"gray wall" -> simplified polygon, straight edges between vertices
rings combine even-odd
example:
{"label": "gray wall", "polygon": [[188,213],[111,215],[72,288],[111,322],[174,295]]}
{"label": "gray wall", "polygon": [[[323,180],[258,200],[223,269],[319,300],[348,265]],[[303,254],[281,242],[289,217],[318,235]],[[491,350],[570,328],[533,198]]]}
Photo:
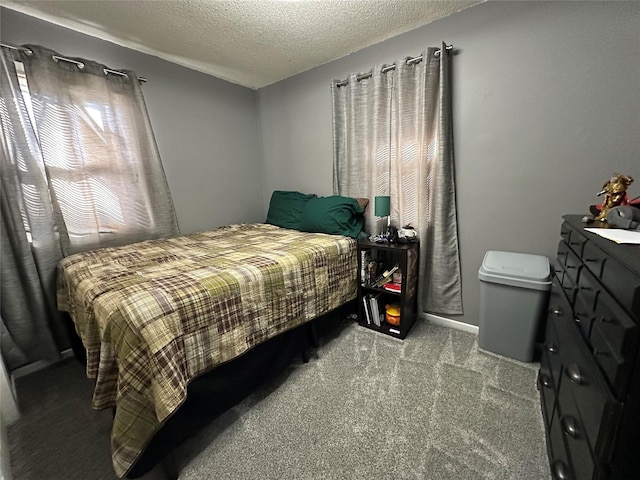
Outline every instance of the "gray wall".
{"label": "gray wall", "polygon": [[265,174],[263,189],[266,204],[273,189],[294,189],[321,194],[332,194],[332,149],[330,79],[344,78],[351,72],[365,72],[375,65],[418,54],[427,46],[438,46],[442,40],[455,45],[457,53],[453,59],[453,85],[457,199],[465,315],[450,318],[477,326],[479,310],[479,282],[476,274],[486,250],[503,250],[539,254],[554,258],[563,213],[586,213],[590,204],[599,202],[595,194],[614,171],[633,175],[637,182],[629,190],[634,197],[640,194],[640,3],[630,2],[488,2],[258,91]]}
{"label": "gray wall", "polygon": [[263,221],[264,214],[256,92],[160,59],[5,9],[0,9],[0,37],[3,42],[18,45],[31,43],[46,46],[64,55],[84,57],[98,61],[117,69],[130,69],[149,80],[142,87],[182,232],[186,233],[208,229],[229,223]]}
{"label": "gray wall", "polygon": [[143,90],[183,232],[190,232],[241,221],[263,221],[273,189],[293,189],[325,195],[332,194],[332,151],[330,79],[367,71],[374,65],[417,54],[443,40],[456,46],[457,53],[453,60],[454,124],[459,223],[465,315],[453,318],[477,326],[479,296],[478,269],[486,250],[506,250],[554,256],[562,213],[585,213],[603,182],[615,171],[632,175],[637,179],[630,191],[635,197],[640,190],[640,2],[537,2],[488,2],[255,92],[179,66],[4,9],[0,17],[1,40],[12,44],[38,43],[68,55],[89,57],[115,68],[130,68],[149,79]]}

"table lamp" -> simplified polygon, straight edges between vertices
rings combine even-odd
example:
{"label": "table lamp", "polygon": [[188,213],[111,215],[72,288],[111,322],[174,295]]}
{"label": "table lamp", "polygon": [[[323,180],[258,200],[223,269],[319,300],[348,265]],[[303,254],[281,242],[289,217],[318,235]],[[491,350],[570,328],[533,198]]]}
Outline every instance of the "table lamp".
{"label": "table lamp", "polygon": [[[390,196],[376,196],[374,200],[374,212],[375,216],[380,217],[387,217],[387,229],[390,225]],[[384,231],[383,234],[384,237]]]}

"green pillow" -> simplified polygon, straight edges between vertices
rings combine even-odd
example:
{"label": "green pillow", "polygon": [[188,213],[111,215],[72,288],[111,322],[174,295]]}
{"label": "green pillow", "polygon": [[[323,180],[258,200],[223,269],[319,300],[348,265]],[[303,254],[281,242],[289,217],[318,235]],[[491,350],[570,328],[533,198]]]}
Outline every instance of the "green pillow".
{"label": "green pillow", "polygon": [[302,223],[301,230],[304,231],[318,233],[337,234],[357,238],[364,224],[364,210],[354,198],[339,196],[330,196],[328,197],[316,197],[308,200],[304,207],[302,214]]}
{"label": "green pillow", "polygon": [[313,194],[305,194],[294,191],[274,191],[272,195],[268,212],[266,223],[290,229],[301,230],[301,221],[303,209],[309,200],[317,196]]}

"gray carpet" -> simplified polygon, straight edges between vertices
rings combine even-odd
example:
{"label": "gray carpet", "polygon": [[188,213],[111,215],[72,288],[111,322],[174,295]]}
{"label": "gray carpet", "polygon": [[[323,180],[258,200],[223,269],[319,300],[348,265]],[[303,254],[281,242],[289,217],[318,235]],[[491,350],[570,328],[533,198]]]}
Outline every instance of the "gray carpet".
{"label": "gray carpet", "polygon": [[[207,426],[202,432],[176,449],[167,460],[181,480],[224,479],[496,479],[533,480],[550,479],[538,393],[535,387],[537,365],[517,362],[479,351],[474,335],[418,321],[404,342],[349,323],[338,337],[325,342],[310,363],[295,362],[282,375]],[[44,391],[8,431],[15,480],[48,478],[115,479],[109,463],[108,446],[109,413],[90,411],[88,395],[91,383],[82,377],[82,368],[73,362],[21,379],[17,388],[32,389],[42,386]],[[163,472],[158,467],[143,478],[162,478]],[[64,377],[52,382],[56,375]]]}

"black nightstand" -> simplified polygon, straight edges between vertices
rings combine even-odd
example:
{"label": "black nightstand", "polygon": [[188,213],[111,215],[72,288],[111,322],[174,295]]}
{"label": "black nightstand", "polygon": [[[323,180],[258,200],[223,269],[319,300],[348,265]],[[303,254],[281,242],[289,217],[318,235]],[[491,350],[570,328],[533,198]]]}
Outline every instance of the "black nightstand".
{"label": "black nightstand", "polygon": [[[419,243],[399,244],[376,243],[368,241],[358,243],[358,278],[359,282],[358,295],[358,303],[359,323],[363,326],[397,338],[404,339],[417,319],[417,299]],[[399,291],[391,291],[383,285],[375,285],[375,280],[380,278],[384,272],[392,270],[397,265],[396,275],[401,281],[388,283],[400,283]],[[400,312],[398,325],[390,324],[385,318],[385,306],[394,304],[398,305]],[[375,302],[382,319],[375,320]]]}

